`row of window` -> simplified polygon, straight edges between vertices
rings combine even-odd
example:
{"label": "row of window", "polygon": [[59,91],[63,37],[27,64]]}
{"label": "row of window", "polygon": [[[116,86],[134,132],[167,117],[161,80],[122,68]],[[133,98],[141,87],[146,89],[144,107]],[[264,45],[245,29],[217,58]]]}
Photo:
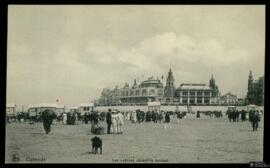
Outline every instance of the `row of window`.
{"label": "row of window", "polygon": [[[152,95],[156,95],[156,91],[153,89],[152,88],[149,92],[149,95],[148,92],[145,88],[144,91],[143,89],[140,95],[140,90],[132,91],[134,90],[128,91],[124,91],[122,92],[122,96],[137,96],[141,95],[143,96]],[[162,96],[163,94],[163,90],[158,90],[157,93],[157,95]]]}
{"label": "row of window", "polygon": [[[204,99],[204,103],[208,104],[210,101],[209,99]],[[197,99],[197,103],[200,103],[198,104],[203,103],[202,100],[203,99]],[[188,103],[188,100],[187,99],[183,99],[182,102],[183,103]],[[189,102],[190,103],[195,103],[195,100],[194,99],[190,99]]]}
{"label": "row of window", "polygon": [[[195,96],[195,91],[190,91],[192,92],[189,92],[189,95],[194,96]],[[202,96],[202,91],[197,91],[197,96]],[[183,90],[182,95],[188,95],[188,92],[188,91],[184,91]],[[210,93],[211,92],[208,91],[204,92],[204,95],[210,95]]]}

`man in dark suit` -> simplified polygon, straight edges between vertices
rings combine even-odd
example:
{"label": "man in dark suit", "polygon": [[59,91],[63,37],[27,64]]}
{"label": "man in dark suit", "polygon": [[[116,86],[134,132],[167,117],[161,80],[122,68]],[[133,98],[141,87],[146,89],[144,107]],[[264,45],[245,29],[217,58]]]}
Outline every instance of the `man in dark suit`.
{"label": "man in dark suit", "polygon": [[253,131],[257,131],[258,127],[258,124],[260,120],[260,115],[258,111],[255,111],[252,118],[252,123]]}
{"label": "man in dark suit", "polygon": [[109,109],[106,115],[107,129],[107,134],[110,134],[111,126],[112,122],[111,117],[111,109]]}

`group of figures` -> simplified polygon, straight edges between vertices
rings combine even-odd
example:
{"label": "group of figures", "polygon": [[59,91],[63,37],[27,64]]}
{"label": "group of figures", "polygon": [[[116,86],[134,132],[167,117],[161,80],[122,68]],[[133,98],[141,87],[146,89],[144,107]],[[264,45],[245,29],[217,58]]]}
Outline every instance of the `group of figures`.
{"label": "group of figures", "polygon": [[113,111],[110,109],[109,109],[106,115],[107,130],[107,134],[112,134],[110,133],[117,134],[115,133],[119,134],[122,134],[123,132],[124,118],[123,114],[119,111],[115,110]]}
{"label": "group of figures", "polygon": [[168,112],[162,111],[158,112],[157,110],[153,111],[149,111],[145,112],[138,109],[139,110],[134,111],[130,113],[129,112],[125,113],[126,118],[130,120],[133,123],[138,123],[140,124],[144,122],[150,122],[159,123],[166,122],[170,122],[170,118],[172,114],[174,116],[176,115],[179,120],[186,116],[186,112],[178,112],[166,111]]}
{"label": "group of figures", "polygon": [[239,119],[241,119],[241,121],[246,121],[248,116],[249,121],[251,124],[253,131],[257,131],[258,129],[258,124],[260,121],[262,113],[263,114],[261,110],[261,115],[258,110],[252,110],[248,112],[244,110],[239,111],[237,110],[228,110],[226,113],[227,117],[228,115],[229,122],[239,122]]}
{"label": "group of figures", "polygon": [[154,110],[145,112],[138,109],[135,111],[127,112],[123,113],[125,118],[135,124],[137,124],[135,123],[142,124],[143,122],[150,123],[148,122],[159,123],[164,123],[164,128],[166,129],[167,127],[172,128],[171,125],[171,118],[172,116],[177,118],[177,122],[179,123],[183,121],[181,120],[186,116],[187,112],[182,112],[178,111],[176,112],[170,111],[164,112],[166,111],[160,111]]}
{"label": "group of figures", "polygon": [[59,115],[58,115],[56,120],[59,122],[61,122],[62,120],[62,124],[67,125],[73,125],[77,124],[78,118],[79,118],[79,114],[74,112],[70,112],[66,113],[63,113]]}
{"label": "group of figures", "polygon": [[[75,125],[79,123],[91,124],[91,132],[95,134],[100,134],[104,133],[104,127],[101,126],[101,123],[107,123],[107,134],[123,134],[124,119],[129,121],[134,124],[138,123],[139,124],[152,122],[155,123],[164,123],[165,130],[167,127],[171,128],[171,117],[175,118],[177,119],[177,123],[181,123],[184,118],[188,115],[200,118],[202,114],[206,116],[218,118],[224,117],[222,111],[197,111],[197,113],[193,112],[179,111],[160,111],[154,110],[145,112],[138,109],[135,111],[131,111],[121,112],[117,109],[113,110],[109,109],[107,112],[103,112],[93,111],[89,113],[82,115],[78,113],[71,112],[65,113],[58,115],[52,110],[48,109],[44,111],[40,115],[35,118],[29,118],[30,122],[43,122],[44,129],[47,135],[51,130],[51,125],[57,122],[67,125]],[[235,109],[236,110],[228,110],[226,113],[230,122],[249,121],[251,124],[253,131],[257,131],[259,123],[263,114],[262,110],[261,113],[257,110],[246,111],[244,110],[239,111]],[[16,121],[23,122],[26,117],[22,115],[18,115]],[[10,122],[7,116],[7,123],[11,123]]]}
{"label": "group of figures", "polygon": [[214,116],[214,117],[219,118],[223,117],[222,111],[197,111],[197,113],[196,117],[199,118],[200,118],[201,114],[205,114],[203,115],[208,116],[211,118]]}

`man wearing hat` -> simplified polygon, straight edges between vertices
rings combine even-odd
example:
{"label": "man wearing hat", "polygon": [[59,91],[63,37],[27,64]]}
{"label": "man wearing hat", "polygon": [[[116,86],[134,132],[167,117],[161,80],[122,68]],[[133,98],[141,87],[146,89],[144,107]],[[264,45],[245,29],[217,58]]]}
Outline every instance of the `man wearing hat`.
{"label": "man wearing hat", "polygon": [[110,134],[111,133],[111,129],[112,121],[111,109],[109,109],[106,115],[107,129],[107,134]]}

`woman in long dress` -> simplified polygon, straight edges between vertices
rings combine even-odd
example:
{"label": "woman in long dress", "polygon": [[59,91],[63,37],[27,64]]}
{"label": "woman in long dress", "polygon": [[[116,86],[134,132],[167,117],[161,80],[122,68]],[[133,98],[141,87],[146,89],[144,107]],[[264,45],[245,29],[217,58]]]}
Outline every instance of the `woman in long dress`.
{"label": "woman in long dress", "polygon": [[118,114],[117,119],[117,133],[118,133],[122,134],[123,132],[124,118],[123,120],[124,116],[123,115],[119,110],[118,112],[117,116]]}
{"label": "woman in long dress", "polygon": [[63,124],[66,125],[67,121],[67,114],[65,113],[63,113]]}
{"label": "woman in long dress", "polygon": [[117,133],[117,120],[118,116],[116,111],[113,111],[111,116],[112,126],[112,133]]}

